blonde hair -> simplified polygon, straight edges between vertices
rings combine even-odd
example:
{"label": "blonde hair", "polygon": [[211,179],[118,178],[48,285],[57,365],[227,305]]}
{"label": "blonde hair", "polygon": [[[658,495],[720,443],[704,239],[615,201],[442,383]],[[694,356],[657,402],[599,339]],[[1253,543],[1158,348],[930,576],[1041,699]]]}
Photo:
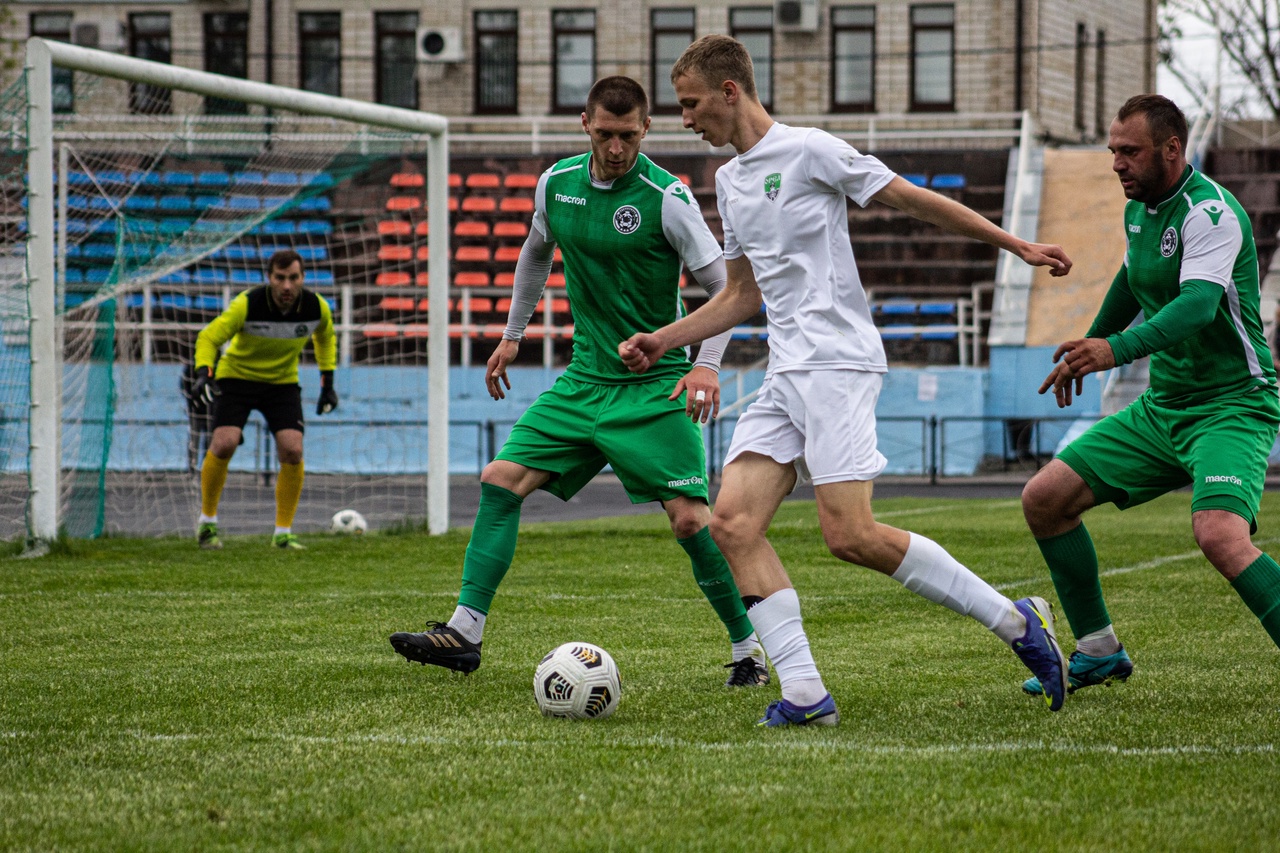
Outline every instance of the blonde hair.
{"label": "blonde hair", "polygon": [[692,43],[682,54],[671,69],[671,79],[673,83],[680,76],[695,76],[711,87],[718,88],[726,79],[736,82],[744,95],[758,100],[751,57],[743,44],[735,39],[724,35],[707,35]]}

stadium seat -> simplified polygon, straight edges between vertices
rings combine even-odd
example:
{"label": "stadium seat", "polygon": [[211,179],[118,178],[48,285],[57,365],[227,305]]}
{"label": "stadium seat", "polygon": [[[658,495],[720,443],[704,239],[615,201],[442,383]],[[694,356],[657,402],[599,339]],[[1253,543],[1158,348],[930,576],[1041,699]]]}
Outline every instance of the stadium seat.
{"label": "stadium seat", "polygon": [[303,212],[326,213],[330,211],[332,206],[330,201],[326,196],[320,195],[304,199],[297,205],[297,210]]}
{"label": "stadium seat", "polygon": [[[458,246],[454,252],[454,260],[461,263],[488,263],[491,259],[491,253],[487,246]],[[425,251],[427,247],[422,247],[422,251]]]}
{"label": "stadium seat", "polygon": [[483,287],[488,286],[490,282],[489,275],[483,272],[460,272],[455,274],[454,279],[454,287]]}
{"label": "stadium seat", "polygon": [[466,178],[464,184],[467,189],[498,189],[501,185],[501,181],[499,175],[492,173],[471,173]]}
{"label": "stadium seat", "polygon": [[392,174],[389,182],[390,186],[397,188],[419,188],[425,186],[425,176],[419,173],[403,172]]}
{"label": "stadium seat", "polygon": [[336,282],[335,276],[331,269],[315,269],[308,272],[306,276],[306,284],[309,286],[333,286]]}
{"label": "stadium seat", "polygon": [[394,324],[370,324],[363,327],[361,331],[364,336],[368,338],[392,338],[397,337],[400,333],[400,327]]}
{"label": "stadium seat", "polygon": [[213,294],[197,294],[192,297],[192,307],[197,310],[206,311],[221,311],[223,306],[221,297]]}
{"label": "stadium seat", "polygon": [[450,189],[462,188],[462,176],[457,173],[450,173],[447,178],[447,184]]}
{"label": "stadium seat", "polygon": [[103,170],[96,173],[97,181],[100,184],[116,184],[125,185],[129,183],[128,177],[124,171],[111,169],[112,170]]}
{"label": "stadium seat", "polygon": [[906,325],[894,324],[880,327],[879,331],[883,340],[909,340],[914,338],[916,334],[912,326]]}
{"label": "stadium seat", "polygon": [[192,209],[192,203],[190,198],[184,195],[171,194],[162,196],[157,203],[157,207],[162,210],[175,211],[184,211]]}
{"label": "stadium seat", "polygon": [[928,185],[927,176],[922,174],[908,173],[901,173],[900,177],[912,184],[918,187],[925,187]]}
{"label": "stadium seat", "polygon": [[[194,220],[183,217],[163,217],[159,223],[159,232],[167,234],[180,234],[185,232],[192,227]],[[114,232],[114,222],[112,222],[113,230]]]}
{"label": "stadium seat", "polygon": [[382,236],[411,236],[412,232],[412,225],[408,222],[397,220],[385,220],[377,222],[377,233]]}
{"label": "stadium seat", "polygon": [[242,212],[251,212],[261,210],[261,200],[255,196],[230,196],[221,200],[217,208]]}
{"label": "stadium seat", "polygon": [[327,247],[322,246],[296,246],[295,250],[303,261],[308,264],[328,260],[328,254]]}
{"label": "stadium seat", "polygon": [[379,304],[379,308],[384,311],[395,312],[410,312],[415,310],[415,300],[411,297],[383,297]]}
{"label": "stadium seat", "polygon": [[429,274],[426,272],[421,272],[417,274],[415,281],[416,286],[423,287],[429,286]]}
{"label": "stadium seat", "polygon": [[239,285],[254,285],[263,284],[265,280],[262,271],[255,269],[232,269],[229,275],[229,279],[232,284]]}
{"label": "stadium seat", "polygon": [[64,305],[68,308],[73,308],[81,304],[87,300],[91,294],[87,293],[73,292],[68,292],[64,294]]}
{"label": "stadium seat", "polygon": [[500,263],[514,263],[518,261],[522,247],[514,246],[501,246],[494,252],[494,261]]}
{"label": "stadium seat", "polygon": [[553,273],[548,276],[547,286],[549,287],[564,288],[566,283],[564,273]]}
{"label": "stadium seat", "polygon": [[192,273],[192,281],[196,284],[221,284],[228,283],[229,279],[226,270],[219,268],[197,268]]}
{"label": "stadium seat", "polygon": [[407,272],[379,272],[375,278],[375,285],[380,286],[409,286],[412,282],[412,276]]}
{"label": "stadium seat", "polygon": [[505,176],[503,180],[503,186],[507,189],[525,189],[532,190],[536,188],[539,179],[539,175],[523,173],[512,173]]}
{"label": "stadium seat", "polygon": [[276,236],[287,235],[291,235],[295,233],[295,225],[292,221],[286,220],[275,220],[262,223],[256,230],[259,234]]}
{"label": "stadium seat", "polygon": [[964,175],[960,174],[938,174],[933,176],[930,182],[930,186],[935,189],[964,189],[966,185],[966,180]]}
{"label": "stadium seat", "polygon": [[178,270],[169,273],[157,279],[156,283],[162,285],[173,285],[171,286],[183,285],[191,283],[191,275],[185,270]]}
{"label": "stadium seat", "polygon": [[297,172],[287,171],[275,171],[267,174],[266,179],[267,184],[275,186],[297,186],[299,183],[299,178]]}
{"label": "stadium seat", "polygon": [[429,222],[426,220],[422,220],[415,225],[414,232],[416,236],[427,236],[429,233]]}
{"label": "stadium seat", "polygon": [[532,213],[534,209],[534,203],[533,199],[526,197],[510,196],[502,199],[499,205],[499,210],[504,213]]}
{"label": "stadium seat", "polygon": [[295,228],[297,234],[304,234],[326,236],[333,233],[333,224],[329,220],[317,219],[304,219],[297,222]]}
{"label": "stadium seat", "polygon": [[126,198],[123,205],[124,209],[132,211],[148,211],[157,209],[157,200],[155,196],[149,195],[134,194]]}
{"label": "stadium seat", "polygon": [[191,300],[186,294],[171,294],[161,294],[158,298],[158,305],[162,308],[167,308],[177,310],[188,310],[191,306]]}
{"label": "stadium seat", "polygon": [[386,245],[379,248],[377,256],[380,261],[411,261],[413,258],[413,251],[410,246],[392,245]]}
{"label": "stadium seat", "polygon": [[945,301],[929,301],[920,303],[918,309],[920,314],[927,318],[936,319],[940,317],[955,317],[957,310],[955,302]]}
{"label": "stadium seat", "polygon": [[[469,196],[462,201],[461,208],[462,212],[475,213],[493,213],[497,208],[497,203],[492,197],[482,196]],[[503,199],[504,203],[510,199]]]}
{"label": "stadium seat", "polygon": [[110,274],[110,269],[106,268],[93,268],[86,271],[84,278],[85,282],[91,284],[105,284]]}
{"label": "stadium seat", "polygon": [[429,246],[423,245],[418,248],[416,258],[420,261],[425,261],[429,260]]}
{"label": "stadium seat", "polygon": [[492,232],[495,237],[509,238],[518,238],[522,239],[528,236],[528,226],[521,222],[513,222],[508,221],[494,223]]}
{"label": "stadium seat", "polygon": [[76,267],[68,267],[65,274],[64,284],[76,284],[83,283],[85,279],[83,271]]}
{"label": "stadium seat", "polygon": [[256,171],[243,171],[233,174],[232,182],[237,185],[260,185],[266,182],[265,176],[262,172]]}
{"label": "stadium seat", "polygon": [[231,176],[227,173],[223,171],[203,171],[197,174],[196,179],[197,186],[206,187],[225,187],[230,185],[231,181]]}
{"label": "stadium seat", "polygon": [[467,238],[487,238],[490,233],[490,228],[488,223],[479,221],[463,221],[456,224],[454,228],[454,235],[458,237]]}
{"label": "stadium seat", "polygon": [[495,286],[506,288],[511,288],[514,284],[514,273],[510,272],[500,272],[495,275],[493,282]]}
{"label": "stadium seat", "polygon": [[403,212],[417,210],[422,207],[422,199],[416,196],[394,196],[389,198],[386,204],[386,210],[396,212]]}
{"label": "stadium seat", "polygon": [[676,178],[682,183],[687,186],[692,186],[692,182],[690,176],[686,174],[681,173],[676,175]]}
{"label": "stadium seat", "polygon": [[918,308],[917,304],[912,301],[894,300],[881,303],[877,306],[879,313],[887,316],[898,317],[917,314]]}
{"label": "stadium seat", "polygon": [[185,171],[166,171],[161,176],[161,182],[163,186],[178,187],[190,187],[195,185],[196,177],[194,173]]}

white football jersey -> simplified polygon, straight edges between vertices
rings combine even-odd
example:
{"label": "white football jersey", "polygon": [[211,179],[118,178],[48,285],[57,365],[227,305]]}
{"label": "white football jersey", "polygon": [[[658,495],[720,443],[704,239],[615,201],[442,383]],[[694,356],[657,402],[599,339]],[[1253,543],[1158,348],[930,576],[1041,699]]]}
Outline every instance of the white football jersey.
{"label": "white football jersey", "polygon": [[864,208],[873,196],[896,175],[875,157],[864,155],[825,131],[774,124],[757,144],[716,171],[717,201],[724,228],[724,253],[727,260],[747,256],[766,304],[770,355],[769,372],[797,369],[849,368],[885,373],[887,360],[855,264],[848,229],[846,195]]}

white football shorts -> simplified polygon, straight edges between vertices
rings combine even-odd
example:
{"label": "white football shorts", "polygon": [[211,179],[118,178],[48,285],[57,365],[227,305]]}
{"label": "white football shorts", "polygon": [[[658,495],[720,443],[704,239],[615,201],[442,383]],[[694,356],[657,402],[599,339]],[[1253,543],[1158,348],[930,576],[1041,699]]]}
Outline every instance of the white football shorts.
{"label": "white football shorts", "polygon": [[875,408],[882,385],[883,374],[853,369],[825,369],[781,372],[766,377],[757,396],[737,422],[726,458],[726,465],[745,452],[753,452],[796,467],[799,484],[809,481],[816,485],[838,482],[872,480],[884,469],[888,461],[877,449]]}

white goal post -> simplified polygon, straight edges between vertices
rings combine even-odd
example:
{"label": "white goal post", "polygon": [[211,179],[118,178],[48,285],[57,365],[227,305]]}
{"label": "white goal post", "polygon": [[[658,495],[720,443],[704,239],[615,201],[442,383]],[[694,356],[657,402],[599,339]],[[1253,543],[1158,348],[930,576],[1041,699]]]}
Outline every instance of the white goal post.
{"label": "white goal post", "polygon": [[[210,97],[230,98],[269,108],[378,126],[396,131],[427,136],[426,195],[428,216],[433,225],[428,232],[428,297],[432,307],[447,306],[449,293],[448,214],[448,120],[440,115],[367,103],[193,70],[32,37],[27,43],[25,68],[28,97],[28,228],[26,248],[31,363],[29,472],[29,537],[46,543],[56,539],[59,530],[60,430],[62,355],[57,342],[55,228],[53,66]],[[440,535],[449,528],[449,459],[448,316],[445,310],[428,311],[428,426],[427,519],[429,532]]]}

